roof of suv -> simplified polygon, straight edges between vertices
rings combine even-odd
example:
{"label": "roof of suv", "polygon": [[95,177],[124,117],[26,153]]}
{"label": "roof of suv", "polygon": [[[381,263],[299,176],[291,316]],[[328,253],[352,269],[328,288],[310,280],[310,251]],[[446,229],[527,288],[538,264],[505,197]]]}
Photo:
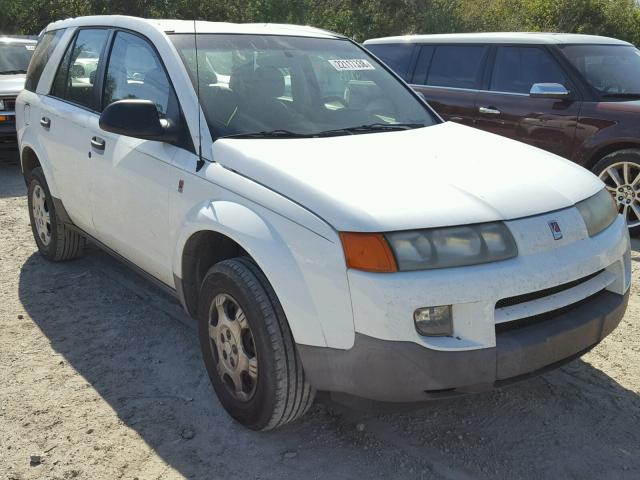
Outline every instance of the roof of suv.
{"label": "roof of suv", "polygon": [[[263,35],[282,35],[324,38],[342,38],[339,34],[312,27],[286,24],[252,23],[240,24],[236,23],[196,21],[196,28],[198,33],[246,34]],[[169,33],[193,33],[194,24],[192,20],[146,19],[136,17],[116,15],[109,16],[91,16],[72,18],[51,23],[47,26],[46,30],[51,30],[63,28],[85,26],[121,26],[150,25],[159,30]]]}
{"label": "roof of suv", "polygon": [[405,43],[484,43],[488,44],[497,43],[522,44],[608,44],[631,45],[630,43],[617,39],[601,36],[577,34],[559,33],[526,32],[520,33],[497,32],[493,33],[473,33],[451,34],[417,35],[409,35],[371,39],[364,42],[366,44]]}

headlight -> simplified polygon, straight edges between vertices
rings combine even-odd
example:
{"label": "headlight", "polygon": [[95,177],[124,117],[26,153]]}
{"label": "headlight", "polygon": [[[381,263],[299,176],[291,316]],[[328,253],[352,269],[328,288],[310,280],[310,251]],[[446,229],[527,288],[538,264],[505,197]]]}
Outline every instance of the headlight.
{"label": "headlight", "polygon": [[398,270],[405,271],[442,268],[473,265],[498,261],[508,259],[517,256],[517,247],[514,239],[507,227],[501,223],[489,223],[476,225],[403,232],[397,232],[385,234],[397,261]]}
{"label": "headlight", "polygon": [[583,218],[587,228],[589,236],[593,236],[601,232],[614,222],[618,214],[616,206],[611,196],[605,188],[601,191],[589,198],[576,204],[576,206]]}
{"label": "headlight", "polygon": [[5,104],[4,100],[0,100],[0,110],[5,110]]}

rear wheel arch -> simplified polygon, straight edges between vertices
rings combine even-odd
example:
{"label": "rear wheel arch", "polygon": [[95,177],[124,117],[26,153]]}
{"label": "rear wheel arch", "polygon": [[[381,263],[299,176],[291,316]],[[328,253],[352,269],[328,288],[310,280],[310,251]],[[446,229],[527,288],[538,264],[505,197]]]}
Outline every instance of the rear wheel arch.
{"label": "rear wheel arch", "polygon": [[32,148],[27,146],[22,149],[21,156],[21,164],[22,172],[26,180],[28,179],[31,172],[36,168],[41,167],[40,159]]}

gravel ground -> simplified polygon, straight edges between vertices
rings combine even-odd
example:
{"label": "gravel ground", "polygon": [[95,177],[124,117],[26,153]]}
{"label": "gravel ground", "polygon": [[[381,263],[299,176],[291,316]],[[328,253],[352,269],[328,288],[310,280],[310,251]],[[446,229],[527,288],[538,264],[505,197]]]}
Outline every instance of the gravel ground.
{"label": "gravel ground", "polygon": [[589,354],[554,372],[499,391],[430,404],[419,410],[369,413],[318,402],[303,420],[272,433],[250,433],[232,422],[216,400],[202,364],[193,323],[172,300],[102,252],[92,248],[82,260],[60,264],[47,263],[37,253],[29,228],[24,185],[15,162],[0,161],[0,479],[105,479],[252,478],[269,479],[330,478],[419,478],[430,479],[509,478],[595,478],[640,479],[640,241],[633,241],[634,281],[629,310],[616,331]]}

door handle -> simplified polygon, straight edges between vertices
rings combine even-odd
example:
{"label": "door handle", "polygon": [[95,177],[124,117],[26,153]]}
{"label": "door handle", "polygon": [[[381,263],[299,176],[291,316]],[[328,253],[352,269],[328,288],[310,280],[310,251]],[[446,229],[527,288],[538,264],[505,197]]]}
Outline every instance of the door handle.
{"label": "door handle", "polygon": [[104,150],[106,144],[104,139],[94,136],[91,140],[91,146],[96,149],[99,150]]}
{"label": "door handle", "polygon": [[501,114],[500,110],[497,109],[492,107],[479,107],[479,112],[485,114],[497,115]]}
{"label": "door handle", "polygon": [[50,128],[51,124],[51,120],[47,117],[43,117],[40,119],[40,123],[43,128],[48,129]]}

